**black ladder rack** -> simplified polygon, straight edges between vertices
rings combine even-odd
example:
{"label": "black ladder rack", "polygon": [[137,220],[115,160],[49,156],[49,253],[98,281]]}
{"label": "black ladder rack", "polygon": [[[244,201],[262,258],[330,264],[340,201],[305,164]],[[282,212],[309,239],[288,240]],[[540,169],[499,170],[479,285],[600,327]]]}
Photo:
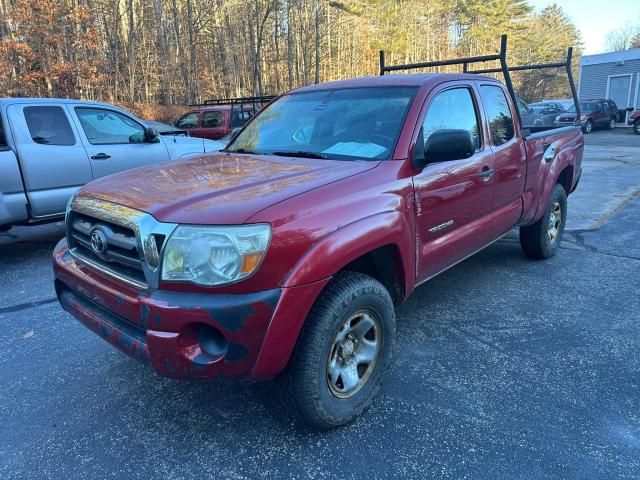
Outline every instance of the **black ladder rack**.
{"label": "black ladder rack", "polygon": [[[499,54],[478,56],[454,59],[399,65],[385,65],[385,52],[380,50],[380,75],[390,72],[404,70],[408,70],[453,65],[463,65],[463,73],[477,74],[496,73],[502,73],[504,78],[507,89],[513,101],[520,125],[522,128],[522,121],[519,110],[517,107],[517,100],[510,74],[513,71],[517,71],[536,70],[554,68],[565,68],[568,78],[570,88],[576,109],[576,125],[580,125],[580,108],[575,85],[571,68],[572,57],[573,53],[573,47],[568,48],[565,61],[561,62],[541,64],[515,66],[513,67],[508,66],[506,58],[507,50],[507,34],[501,35],[500,49]],[[500,61],[500,67],[474,70],[469,70],[469,64],[489,62],[491,61]]]}
{"label": "black ladder rack", "polygon": [[213,99],[209,99],[200,104],[190,104],[189,107],[204,107],[208,106],[231,105],[246,105],[250,104],[254,106],[257,104],[263,105],[278,97],[274,96],[256,96],[254,97],[239,97],[235,98]]}

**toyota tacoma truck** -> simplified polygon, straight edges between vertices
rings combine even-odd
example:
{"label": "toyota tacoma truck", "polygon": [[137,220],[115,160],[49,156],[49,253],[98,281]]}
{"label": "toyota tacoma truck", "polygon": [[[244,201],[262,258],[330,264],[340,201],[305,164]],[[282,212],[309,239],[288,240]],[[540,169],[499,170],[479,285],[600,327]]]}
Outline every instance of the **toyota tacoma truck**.
{"label": "toyota tacoma truck", "polygon": [[524,253],[535,260],[552,257],[559,249],[567,214],[567,198],[580,180],[584,136],[577,125],[524,136],[509,89],[495,79],[474,74],[410,74],[362,78],[303,87],[280,96],[257,114],[222,152],[203,155],[184,161],[142,168],[97,180],[80,189],[70,202],[66,217],[67,235],[54,250],[55,289],[62,307],[95,333],[164,376],[185,379],[243,378],[274,379],[285,401],[310,424],[324,429],[342,425],[359,415],[375,397],[390,361],[396,326],[394,308],[423,283],[517,228]]}

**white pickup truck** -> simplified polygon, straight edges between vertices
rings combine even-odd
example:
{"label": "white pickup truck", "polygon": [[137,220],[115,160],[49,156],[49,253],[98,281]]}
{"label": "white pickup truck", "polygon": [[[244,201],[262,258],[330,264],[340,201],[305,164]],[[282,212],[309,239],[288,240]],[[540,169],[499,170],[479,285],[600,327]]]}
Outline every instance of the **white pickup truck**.
{"label": "white pickup truck", "polygon": [[54,220],[64,215],[66,204],[77,188],[92,180],[114,173],[150,164],[179,159],[187,156],[220,150],[225,143],[178,135],[162,135],[128,112],[108,104],[73,100],[0,98],[0,231],[7,230],[13,225],[35,223]]}

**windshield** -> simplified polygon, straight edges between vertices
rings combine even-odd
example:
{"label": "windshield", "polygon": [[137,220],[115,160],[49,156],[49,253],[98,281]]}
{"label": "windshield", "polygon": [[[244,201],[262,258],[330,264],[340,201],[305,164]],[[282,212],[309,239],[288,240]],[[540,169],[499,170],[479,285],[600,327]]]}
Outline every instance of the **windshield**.
{"label": "windshield", "polygon": [[389,159],[392,154],[409,106],[417,90],[415,87],[385,87],[381,88],[355,88],[294,93],[282,97],[260,113],[239,135],[227,150],[232,152],[266,154],[347,160]]}
{"label": "windshield", "polygon": [[[582,102],[581,101],[580,106],[581,113],[592,113],[595,109],[596,103],[594,102]],[[576,112],[575,104],[574,104],[566,111],[574,113]]]}

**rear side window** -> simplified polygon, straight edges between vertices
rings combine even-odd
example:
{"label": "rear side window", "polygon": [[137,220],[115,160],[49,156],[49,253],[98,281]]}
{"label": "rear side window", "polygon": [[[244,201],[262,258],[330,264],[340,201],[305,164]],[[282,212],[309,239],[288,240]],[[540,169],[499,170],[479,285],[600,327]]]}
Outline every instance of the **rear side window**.
{"label": "rear side window", "polygon": [[176,123],[176,127],[180,129],[191,129],[196,127],[198,122],[198,112],[192,112],[185,115],[179,119]]}
{"label": "rear side window", "polygon": [[253,110],[237,110],[233,109],[231,115],[231,128],[238,128],[243,126],[254,114]]}
{"label": "rear side window", "polygon": [[67,117],[62,108],[57,106],[34,106],[34,107],[24,107],[24,115],[32,140],[36,143],[46,145],[51,145],[66,146],[75,145],[76,142],[74,134]]}
{"label": "rear side window", "polygon": [[480,88],[481,96],[488,118],[491,135],[494,146],[502,145],[514,137],[514,124],[509,105],[503,90],[496,86],[482,85]]}
{"label": "rear side window", "polygon": [[467,88],[454,88],[438,94],[432,102],[425,117],[423,124],[423,130],[425,145],[430,135],[439,130],[448,129],[460,129],[470,131],[474,142],[475,148],[479,150],[480,144],[479,126],[476,111],[470,90]]}
{"label": "rear side window", "polygon": [[222,125],[222,111],[204,111],[202,117],[202,128],[216,128]]}
{"label": "rear side window", "polygon": [[76,112],[80,121],[82,127],[90,143],[94,145],[117,144],[140,143],[145,142],[145,134],[144,127],[139,124],[128,117],[119,113],[109,110],[93,108],[75,108]]}

